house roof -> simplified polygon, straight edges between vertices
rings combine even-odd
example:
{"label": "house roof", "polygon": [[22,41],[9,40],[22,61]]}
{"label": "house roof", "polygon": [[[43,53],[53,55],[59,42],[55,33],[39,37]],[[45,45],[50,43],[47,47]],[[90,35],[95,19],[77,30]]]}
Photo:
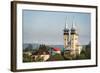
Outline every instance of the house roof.
{"label": "house roof", "polygon": [[60,48],[53,48],[54,51],[60,51]]}

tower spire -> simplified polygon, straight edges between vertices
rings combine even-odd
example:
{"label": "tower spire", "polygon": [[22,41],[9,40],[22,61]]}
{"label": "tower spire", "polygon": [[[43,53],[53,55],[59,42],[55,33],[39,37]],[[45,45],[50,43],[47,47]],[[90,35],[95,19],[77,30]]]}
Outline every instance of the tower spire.
{"label": "tower spire", "polygon": [[72,25],[72,29],[75,29],[76,28],[75,23],[76,25],[75,18],[73,15]]}
{"label": "tower spire", "polygon": [[74,27],[74,18],[73,16],[72,25],[72,30]]}
{"label": "tower spire", "polygon": [[65,22],[65,28],[67,29],[68,24],[67,23],[67,17],[66,15]]}

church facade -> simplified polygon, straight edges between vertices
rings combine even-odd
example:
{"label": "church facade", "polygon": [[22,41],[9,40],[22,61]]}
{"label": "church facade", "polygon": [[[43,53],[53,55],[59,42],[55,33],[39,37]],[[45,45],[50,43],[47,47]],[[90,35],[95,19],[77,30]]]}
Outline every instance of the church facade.
{"label": "church facade", "polygon": [[63,35],[64,43],[65,54],[65,56],[67,51],[67,55],[68,54],[74,58],[78,55],[80,54],[82,48],[79,44],[79,37],[78,30],[76,28],[75,24],[73,22],[71,27],[70,30],[67,26],[67,24],[66,22],[64,29]]}

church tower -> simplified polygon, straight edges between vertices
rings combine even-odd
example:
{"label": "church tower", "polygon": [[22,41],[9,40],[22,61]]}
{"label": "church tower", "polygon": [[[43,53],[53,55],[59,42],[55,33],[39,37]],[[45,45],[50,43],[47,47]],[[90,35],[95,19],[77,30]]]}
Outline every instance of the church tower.
{"label": "church tower", "polygon": [[70,49],[71,47],[71,54],[75,56],[76,56],[78,49],[78,33],[75,27],[75,24],[73,22],[72,24],[70,36],[70,40],[71,44]]}
{"label": "church tower", "polygon": [[64,48],[67,48],[68,47],[69,35],[69,29],[67,27],[67,22],[65,22],[65,26],[63,35],[64,43]]}

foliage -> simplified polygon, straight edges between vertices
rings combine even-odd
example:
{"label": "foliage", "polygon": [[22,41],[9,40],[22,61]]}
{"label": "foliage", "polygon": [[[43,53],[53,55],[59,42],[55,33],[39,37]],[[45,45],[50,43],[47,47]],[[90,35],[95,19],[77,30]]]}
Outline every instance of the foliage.
{"label": "foliage", "polygon": [[69,51],[65,51],[64,54],[64,59],[67,60],[72,60],[73,58],[73,57],[70,53]]}
{"label": "foliage", "polygon": [[33,60],[32,56],[31,56],[27,54],[23,54],[23,62],[32,62]]}
{"label": "foliage", "polygon": [[91,43],[87,44],[89,45],[85,45],[85,46],[82,50],[79,56],[76,57],[76,59],[90,59],[91,57]]}
{"label": "foliage", "polygon": [[32,44],[30,44],[24,49],[23,50],[24,52],[33,51],[32,46]]}
{"label": "foliage", "polygon": [[48,61],[55,61],[64,60],[63,56],[60,54],[54,54],[56,55],[52,55],[49,59]]}

